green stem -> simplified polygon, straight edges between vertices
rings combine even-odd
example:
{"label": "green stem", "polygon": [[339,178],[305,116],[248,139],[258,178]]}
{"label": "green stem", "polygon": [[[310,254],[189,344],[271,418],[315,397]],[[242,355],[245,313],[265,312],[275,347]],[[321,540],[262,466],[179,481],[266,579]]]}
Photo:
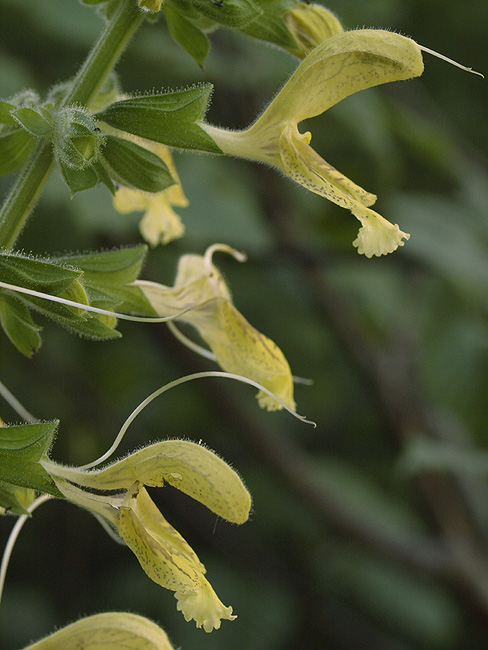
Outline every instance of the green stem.
{"label": "green stem", "polygon": [[[63,105],[76,104],[88,105],[97,92],[106,77],[115,65],[130,39],[143,20],[143,15],[136,5],[136,0],[121,0],[119,6],[73,80],[71,87],[63,101]],[[15,242],[31,213],[53,166],[52,143],[45,137],[38,144],[27,160],[26,164],[13,186],[0,211],[0,247],[11,249]]]}

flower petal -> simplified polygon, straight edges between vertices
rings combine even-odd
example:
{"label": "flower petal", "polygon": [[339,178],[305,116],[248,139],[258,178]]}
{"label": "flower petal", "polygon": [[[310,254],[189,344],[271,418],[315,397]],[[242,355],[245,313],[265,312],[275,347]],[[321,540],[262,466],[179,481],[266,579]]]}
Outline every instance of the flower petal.
{"label": "flower petal", "polygon": [[312,3],[308,4],[301,2],[288,12],[286,18],[286,22],[296,41],[299,47],[295,49],[288,48],[290,52],[301,58],[312,51],[315,47],[334,34],[342,32],[343,28],[340,22],[335,15],[324,7],[320,5]]}
{"label": "flower petal", "polygon": [[[232,304],[229,290],[220,272],[211,261],[212,254],[216,249],[232,253],[237,257],[237,252],[222,244],[216,244],[209,248],[204,256],[192,255],[185,255],[180,260],[174,289],[153,283],[140,281],[136,283],[143,291],[158,315],[167,316],[176,314],[174,307],[168,309],[171,301],[177,300],[180,312],[187,304],[194,303],[196,307],[179,318],[193,325],[215,355],[217,361],[223,370],[254,380],[275,394],[294,411],[295,405],[293,397],[293,381],[289,365],[283,353],[275,343],[253,327]],[[281,409],[283,405],[261,391],[257,396],[260,406],[271,411]],[[368,197],[372,197],[349,181],[344,179],[348,186],[356,188]]]}
{"label": "flower petal", "polygon": [[[206,305],[206,310],[213,310],[213,318],[204,320],[197,326],[200,334],[209,346],[223,370],[232,373],[242,375],[257,382],[275,394],[294,411],[295,403],[293,396],[293,380],[289,365],[281,349],[270,339],[255,329],[235,307],[232,303],[226,300],[216,300]],[[260,391],[257,396],[260,406],[271,411],[282,409],[282,405],[267,394]],[[195,316],[204,309],[194,311]]]}
{"label": "flower petal", "polygon": [[153,247],[159,244],[166,244],[173,240],[181,237],[184,233],[185,229],[178,214],[173,210],[172,205],[186,207],[189,203],[183,192],[170,149],[163,145],[135,138],[136,143],[143,143],[145,147],[160,157],[167,166],[175,182],[162,192],[150,193],[122,186],[118,188],[113,199],[113,206],[118,212],[125,214],[135,211],[144,211],[145,213],[139,225],[140,232],[146,241]]}
{"label": "flower petal", "polygon": [[343,207],[351,209],[354,204],[359,203],[365,206],[371,206],[376,200],[376,196],[366,191],[342,174],[316,153],[308,143],[309,139],[306,134],[301,134],[295,125],[289,125],[283,129],[280,139],[280,152],[283,171],[295,181],[311,191],[322,196]]}
{"label": "flower petal", "polygon": [[423,71],[423,62],[420,48],[413,40],[392,32],[381,30],[366,29],[349,31],[334,35],[315,48],[301,63],[280,92],[252,128],[257,130],[269,122],[288,121],[295,123],[320,114],[355,92],[385,83],[420,76]]}
{"label": "flower petal", "polygon": [[120,612],[111,612],[90,616],[82,619],[23,649],[26,650],[78,650],[82,648],[86,650],[119,650],[123,648],[127,650],[174,650],[165,632],[158,626],[147,618],[133,614]]}
{"label": "flower petal", "polygon": [[121,186],[117,189],[113,199],[113,206],[120,214],[127,214],[134,211],[144,211],[147,207],[147,194],[141,191],[131,188]]}
{"label": "flower petal", "polygon": [[203,627],[206,632],[210,632],[214,629],[219,629],[221,624],[221,619],[234,620],[237,616],[232,614],[232,607],[223,605],[206,579],[204,579],[199,590],[187,593],[178,592],[174,594],[178,602],[177,609],[183,613],[186,621],[195,620],[197,628]]}
{"label": "flower petal", "polygon": [[199,588],[205,569],[195,553],[179,533],[166,520],[155,505],[145,489],[136,485],[132,492],[128,494],[123,506],[119,510],[118,532],[129,548],[133,551],[146,574],[156,583],[168,589],[185,592],[192,591]]}
{"label": "flower petal", "polygon": [[400,230],[399,226],[388,221],[376,212],[367,208],[360,206],[352,208],[352,213],[361,221],[362,225],[359,231],[357,239],[352,244],[358,248],[358,253],[366,255],[366,257],[379,256],[393,252],[400,246],[404,245],[403,239],[408,240],[410,235]]}
{"label": "flower petal", "polygon": [[153,247],[159,244],[166,244],[175,239],[181,238],[185,232],[185,228],[178,214],[173,209],[167,197],[164,192],[153,197],[144,215],[139,224],[139,230],[144,239]]}
{"label": "flower petal", "polygon": [[250,495],[237,473],[217,455],[200,444],[182,440],[167,440],[150,445],[102,469],[89,472],[72,469],[65,469],[66,477],[84,486],[100,490],[116,490],[129,489],[136,481],[149,486],[162,486],[166,482],[198,501],[226,520],[241,524],[248,519],[251,503]]}

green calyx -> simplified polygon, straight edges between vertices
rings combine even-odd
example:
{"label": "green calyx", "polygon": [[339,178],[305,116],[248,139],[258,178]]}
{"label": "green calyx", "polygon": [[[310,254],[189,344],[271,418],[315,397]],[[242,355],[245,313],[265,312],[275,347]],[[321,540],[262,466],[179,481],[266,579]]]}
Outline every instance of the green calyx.
{"label": "green calyx", "polygon": [[94,163],[98,160],[104,143],[104,139],[93,117],[79,107],[67,107],[61,109],[54,118],[53,140],[55,156],[63,163],[69,167],[81,170]]}

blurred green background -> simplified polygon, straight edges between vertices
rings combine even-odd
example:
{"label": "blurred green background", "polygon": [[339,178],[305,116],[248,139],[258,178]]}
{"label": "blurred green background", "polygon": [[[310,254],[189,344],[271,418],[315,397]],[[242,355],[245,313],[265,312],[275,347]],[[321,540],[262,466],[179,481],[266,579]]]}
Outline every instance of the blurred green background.
{"label": "blurred green background", "polygon": [[[214,379],[179,387],[151,404],[133,424],[123,444],[123,452],[166,436],[202,440],[240,471],[254,498],[252,519],[240,528],[215,519],[204,508],[168,487],[153,494],[165,515],[199,553],[217,593],[239,616],[210,635],[184,622],[172,594],[149,581],[128,549],[114,544],[91,516],[65,503],[49,502],[26,524],[13,553],[0,612],[0,648],[16,649],[83,614],[118,609],[145,614],[163,625],[176,647],[186,650],[348,650],[485,649],[488,645],[488,320],[488,203],[486,82],[425,54],[426,71],[421,79],[361,92],[310,122],[315,150],[356,182],[379,196],[378,211],[412,235],[409,243],[391,256],[369,260],[358,255],[352,245],[359,223],[347,212],[303,190],[269,169],[243,161],[181,153],[174,156],[190,206],[180,212],[188,231],[183,239],[150,252],[143,277],[171,285],[179,255],[203,251],[209,244],[222,241],[247,252],[250,261],[241,265],[223,255],[214,258],[232,289],[235,304],[256,328],[278,342],[296,375],[314,380],[312,386],[296,385],[297,410],[318,423],[316,430],[284,414],[259,411],[250,387]],[[186,350],[160,325],[121,324],[122,339],[107,344],[81,340],[45,321],[43,347],[33,360],[26,360],[0,335],[0,378],[37,418],[62,420],[52,456],[58,461],[81,464],[95,458],[109,446],[126,417],[151,391],[183,374],[214,367]],[[202,70],[170,39],[164,21],[141,28],[117,68],[125,91],[183,87],[204,80],[215,84],[210,122],[240,128],[250,123],[298,64],[290,55],[228,30],[212,33],[212,50]],[[101,27],[98,15],[75,0],[0,0],[0,97],[30,86],[42,93],[77,70]],[[447,3],[440,0],[330,0],[346,28],[368,26],[390,28],[413,37],[417,42],[486,73],[487,2]],[[104,187],[83,193],[71,200],[55,172],[18,244],[25,252],[43,254],[104,249],[139,243],[138,215],[117,215]],[[0,415],[9,423],[19,419],[6,403],[0,404]],[[2,547],[14,520],[0,520]],[[12,181],[1,178],[2,195]]]}

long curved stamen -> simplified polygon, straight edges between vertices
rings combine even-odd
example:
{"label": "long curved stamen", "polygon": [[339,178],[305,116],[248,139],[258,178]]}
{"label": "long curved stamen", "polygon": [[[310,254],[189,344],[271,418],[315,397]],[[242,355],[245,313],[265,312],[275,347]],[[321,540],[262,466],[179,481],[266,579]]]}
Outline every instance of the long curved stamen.
{"label": "long curved stamen", "polygon": [[242,376],[230,373],[219,371],[206,371],[188,375],[173,381],[156,390],[141,402],[125,421],[110,448],[104,454],[94,461],[77,468],[79,470],[84,470],[92,468],[102,463],[106,460],[116,451],[129,427],[140,412],[156,398],[171,389],[181,384],[197,379],[209,377],[221,377],[236,380],[254,386],[274,399],[278,402],[292,415],[303,422],[312,425],[316,428],[316,423],[307,419],[293,410],[278,397],[269,390],[257,382]]}
{"label": "long curved stamen", "polygon": [[219,243],[215,243],[206,249],[204,256],[204,267],[210,268],[211,266],[213,254],[218,251],[227,253],[233,256],[237,261],[242,262],[247,261],[247,256],[246,254],[235,249],[228,245]]}
{"label": "long curved stamen", "polygon": [[464,71],[480,76],[484,78],[483,74],[474,70],[471,68],[463,65],[450,58],[422,45],[417,45],[421,50],[452,65],[461,69]]}
{"label": "long curved stamen", "polygon": [[30,423],[37,423],[38,419],[33,416],[17,399],[0,380],[0,394],[5,400],[16,412],[16,413],[26,421]]}
{"label": "long curved stamen", "polygon": [[3,288],[25,294],[30,295],[84,310],[125,320],[137,322],[160,323],[170,321],[179,317],[195,308],[195,303],[190,303],[179,313],[175,315],[166,317],[137,316],[106,310],[70,300],[23,287],[9,284],[4,282],[0,282],[0,288]]}
{"label": "long curved stamen", "polygon": [[[207,359],[212,361],[217,362],[217,358],[211,351],[196,343],[184,334],[178,328],[174,322],[171,321],[166,324],[177,340],[178,340],[189,349]],[[297,384],[301,384],[309,386],[313,385],[314,381],[311,379],[301,377],[293,375],[292,378],[293,382]]]}

